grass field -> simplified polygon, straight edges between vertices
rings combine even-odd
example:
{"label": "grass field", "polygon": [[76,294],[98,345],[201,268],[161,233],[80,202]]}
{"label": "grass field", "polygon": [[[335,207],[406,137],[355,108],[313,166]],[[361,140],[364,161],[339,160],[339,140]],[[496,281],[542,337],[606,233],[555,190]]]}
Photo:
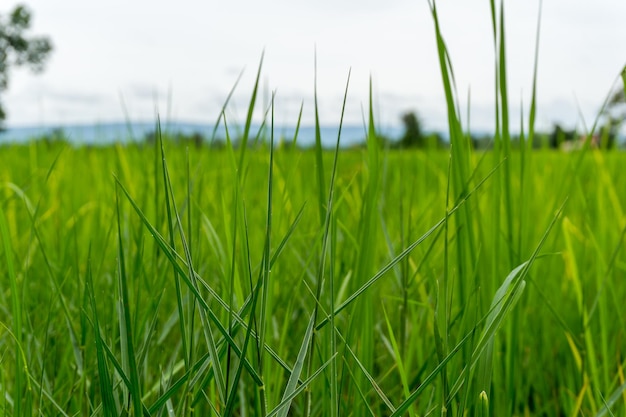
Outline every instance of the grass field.
{"label": "grass field", "polygon": [[[450,415],[476,412],[483,389],[489,397],[490,415],[594,415],[608,403],[616,416],[624,412],[625,294],[626,252],[622,245],[626,223],[622,153],[531,153],[522,178],[520,152],[511,155],[511,211],[503,203],[498,183],[503,167],[487,154],[468,154],[471,173],[465,197],[448,190],[449,153],[340,151],[329,205],[333,153],[323,153],[324,171],[318,169],[314,151],[278,150],[273,154],[271,196],[269,203],[270,150],[248,151],[239,172],[237,154],[224,150],[192,150],[166,143],[167,188],[158,147],[63,148],[35,144],[2,148],[4,164],[0,169],[3,249],[0,323],[2,411],[6,415],[114,415],[145,412],[184,415],[225,414],[230,406],[236,415],[268,415],[291,403],[291,415],[388,415],[405,410],[410,415],[439,415],[445,403]],[[326,182],[320,187],[314,176],[320,171]]]}
{"label": "grass field", "polygon": [[626,414],[626,293],[625,204],[626,177],[622,174],[626,154],[585,149],[573,152],[533,151],[535,91],[519,146],[513,150],[509,127],[503,18],[492,3],[496,56],[496,110],[493,149],[485,153],[473,151],[458,112],[450,61],[433,6],[443,84],[448,103],[450,150],[404,151],[380,149],[370,103],[366,148],[353,150],[323,149],[319,137],[314,150],[273,147],[272,112],[268,109],[266,138],[250,148],[256,133],[250,131],[259,81],[253,91],[240,147],[190,149],[168,140],[100,148],[38,142],[0,147],[0,415],[325,416],[605,416]]}

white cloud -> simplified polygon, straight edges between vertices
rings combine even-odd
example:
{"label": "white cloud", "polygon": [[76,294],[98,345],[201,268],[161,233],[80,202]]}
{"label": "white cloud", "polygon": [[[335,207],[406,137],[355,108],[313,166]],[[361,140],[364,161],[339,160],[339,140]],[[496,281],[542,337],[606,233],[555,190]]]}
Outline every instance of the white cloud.
{"label": "white cloud", "polygon": [[[382,124],[398,124],[400,113],[413,108],[421,113],[429,128],[446,129],[446,118],[431,16],[426,1],[393,0],[389,2],[353,0],[298,3],[286,0],[210,2],[184,0],[177,2],[116,0],[95,4],[72,0],[31,0],[29,4],[34,13],[34,32],[50,35],[56,47],[45,73],[36,77],[24,71],[13,72],[9,91],[2,95],[11,123],[120,121],[124,116],[119,97],[121,93],[132,117],[144,120],[153,119],[156,105],[161,113],[166,111],[168,90],[172,89],[172,112],[179,120],[212,123],[242,68],[246,68],[230,109],[234,118],[244,118],[261,53],[265,50],[261,90],[277,91],[275,115],[284,123],[295,123],[300,105],[304,101],[303,122],[313,122],[313,50],[317,49],[318,93],[322,123],[337,124],[348,70],[353,68],[346,119],[359,124],[363,107],[368,105],[369,80],[372,76]],[[626,61],[626,26],[622,24],[626,3],[622,0],[555,0],[544,2],[539,60],[538,98],[541,124],[550,125],[552,119],[575,125],[579,119],[574,96],[578,98],[584,118],[592,119],[614,79]],[[472,99],[472,126],[487,128],[493,124],[494,62],[489,3],[484,1],[449,0],[437,2],[443,32],[452,57],[460,100],[464,107],[469,91]],[[506,2],[509,88],[512,111],[517,112],[521,100],[528,106],[530,100],[538,1]],[[513,112],[512,129],[517,129],[520,123]]]}

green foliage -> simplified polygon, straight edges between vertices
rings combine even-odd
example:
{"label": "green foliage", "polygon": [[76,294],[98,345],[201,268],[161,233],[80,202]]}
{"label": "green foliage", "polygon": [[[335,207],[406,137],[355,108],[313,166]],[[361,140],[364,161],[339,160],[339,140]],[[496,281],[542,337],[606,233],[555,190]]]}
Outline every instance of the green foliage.
{"label": "green foliage", "polygon": [[425,138],[422,129],[422,123],[418,116],[412,112],[402,115],[402,121],[404,125],[404,133],[399,143],[399,146],[407,148],[414,147],[423,148],[425,145]]}
{"label": "green foliage", "polygon": [[559,149],[565,142],[572,142],[577,139],[578,135],[575,129],[568,130],[563,128],[560,124],[555,124],[553,130],[550,134],[550,147],[555,149]]}
{"label": "green foliage", "polygon": [[[0,16],[0,93],[8,88],[10,67],[29,66],[32,71],[39,72],[43,70],[45,62],[52,50],[52,42],[46,37],[27,37],[25,32],[30,29],[32,16],[30,11],[25,5],[18,5],[6,16]],[[2,123],[7,115],[0,102],[0,128],[2,128]]]}
{"label": "green foliage", "polygon": [[602,143],[603,147],[606,147],[610,148],[614,146],[616,137],[626,122],[626,65],[620,75],[617,86],[608,98],[602,113],[604,120]]}
{"label": "green foliage", "polygon": [[[176,415],[341,416],[386,415],[499,416],[622,415],[626,409],[624,371],[626,253],[623,246],[626,235],[626,177],[620,175],[626,156],[620,153],[589,152],[588,146],[570,153],[531,150],[534,142],[535,90],[531,102],[530,116],[515,148],[507,127],[509,122],[503,2],[491,1],[496,67],[496,126],[492,152],[476,153],[459,117],[450,55],[443,36],[435,3],[431,2],[442,80],[446,96],[451,145],[450,150],[381,150],[370,98],[366,148],[340,151],[341,127],[333,151],[322,149],[319,122],[314,150],[274,147],[273,100],[269,106],[269,146],[249,147],[261,65],[249,104],[241,146],[236,149],[227,131],[224,148],[190,146],[182,140],[163,140],[158,123],[154,143],[74,148],[60,140],[3,146],[0,173],[0,357],[0,415]],[[343,121],[348,86],[347,82],[339,126]]]}
{"label": "green foliage", "polygon": [[422,121],[418,114],[414,112],[408,112],[403,115],[401,119],[404,126],[404,130],[400,138],[393,138],[379,137],[382,146],[397,149],[409,149],[413,148],[424,149],[435,149],[444,147],[445,145],[443,140],[439,134],[432,132],[428,133],[423,130]]}
{"label": "green foliage", "polygon": [[[444,151],[389,150],[376,158],[365,150],[341,151],[336,169],[333,153],[322,151],[327,189],[324,224],[320,230],[316,183],[309,178],[317,165],[315,151],[274,150],[271,204],[271,240],[267,246],[269,150],[248,150],[244,168],[252,174],[241,184],[231,150],[204,147],[188,153],[183,145],[165,141],[163,165],[160,147],[71,148],[62,143],[37,143],[2,147],[7,163],[0,166],[0,202],[6,225],[1,251],[0,344],[4,364],[26,365],[2,367],[1,389],[38,414],[114,415],[172,409],[179,415],[243,412],[306,415],[306,397],[311,396],[309,415],[353,415],[359,407],[376,415],[424,414],[445,404],[451,416],[471,407],[484,412],[487,392],[490,415],[592,415],[602,410],[605,397],[613,414],[623,412],[621,340],[626,336],[625,313],[620,302],[626,294],[619,278],[625,273],[624,236],[624,177],[616,174],[624,162],[623,154],[535,152],[527,167],[527,184],[532,193],[522,211],[511,212],[512,224],[532,218],[510,238],[502,238],[506,225],[493,223],[495,178],[503,166],[489,167],[475,154],[468,155],[472,177],[465,196],[445,206],[449,154]],[[511,157],[513,205],[519,205],[521,153],[513,150]],[[471,276],[455,267],[468,249],[454,243],[460,238],[477,253]],[[520,233],[522,244],[518,269],[495,246],[516,244]],[[461,234],[454,225],[466,219],[462,208],[466,206],[475,235]],[[372,164],[378,164],[379,188],[370,188]],[[565,189],[571,190],[561,218],[556,216]],[[267,326],[264,342],[260,343],[262,303]],[[436,324],[442,341],[440,356],[433,330]],[[120,183],[118,204],[112,171]],[[501,358],[512,357],[515,372]],[[582,155],[581,165],[574,170],[571,163]],[[366,244],[369,272],[364,269]],[[145,164],[155,157],[161,164]]]}

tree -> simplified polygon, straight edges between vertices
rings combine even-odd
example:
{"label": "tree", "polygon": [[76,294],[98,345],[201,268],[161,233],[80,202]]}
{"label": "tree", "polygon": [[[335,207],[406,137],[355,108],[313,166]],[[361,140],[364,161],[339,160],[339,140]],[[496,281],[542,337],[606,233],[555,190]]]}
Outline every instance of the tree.
{"label": "tree", "polygon": [[577,137],[577,133],[575,129],[569,130],[563,128],[560,124],[556,123],[552,131],[549,136],[549,143],[551,148],[555,149],[559,149],[565,142],[573,143]]}
{"label": "tree", "polygon": [[619,133],[626,121],[626,65],[621,74],[621,83],[615,90],[611,92],[605,106],[602,111],[603,120],[603,124],[598,135],[598,146],[609,149],[615,146]]}
{"label": "tree", "polygon": [[421,148],[425,147],[425,138],[422,129],[422,124],[420,119],[415,112],[410,112],[402,115],[402,121],[404,125],[404,133],[400,141],[399,146],[403,148],[417,147]]}
{"label": "tree", "polygon": [[[11,66],[15,67],[28,66],[34,72],[42,72],[45,62],[52,50],[52,42],[46,37],[26,37],[25,34],[31,26],[31,11],[23,5],[18,5],[6,16],[0,15],[0,93],[8,88],[9,76],[9,70]],[[6,114],[0,101],[0,130],[3,130],[3,122],[6,118]]]}
{"label": "tree", "polygon": [[621,75],[622,81],[622,85],[619,85],[616,90],[612,92],[607,104],[604,112],[607,117],[607,121],[610,126],[619,128],[624,121],[626,121],[626,65]]}

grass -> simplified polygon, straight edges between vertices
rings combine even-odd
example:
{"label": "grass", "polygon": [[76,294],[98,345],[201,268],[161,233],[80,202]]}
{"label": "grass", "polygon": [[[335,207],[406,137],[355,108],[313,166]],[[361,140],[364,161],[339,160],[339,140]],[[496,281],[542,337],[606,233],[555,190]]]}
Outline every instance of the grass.
{"label": "grass", "polygon": [[[56,156],[39,143],[2,149],[12,163],[1,170],[3,184],[15,178],[14,187],[3,187],[3,221],[7,224],[2,255],[12,261],[3,263],[2,336],[4,415],[15,415],[17,398],[34,412],[97,415],[177,410],[179,415],[236,412],[276,414],[290,405],[291,414],[346,415],[359,406],[377,416],[403,412],[421,416],[446,404],[450,415],[483,405],[486,396],[492,415],[596,414],[610,398],[614,414],[624,409],[624,397],[614,395],[623,385],[624,290],[619,284],[625,268],[624,253],[623,179],[616,175],[625,157],[619,153],[584,155],[563,213],[559,216],[561,180],[571,177],[568,162],[579,155],[542,151],[533,154],[528,179],[534,195],[525,208],[533,224],[523,229],[524,239],[535,246],[519,256],[526,260],[502,275],[492,275],[492,268],[507,269],[508,259],[496,255],[492,215],[495,178],[502,166],[479,165],[482,155],[471,154],[470,163],[478,165],[467,195],[446,208],[449,156],[446,152],[385,152],[379,159],[381,183],[373,224],[379,238],[369,242],[372,272],[357,281],[358,262],[362,262],[362,232],[369,157],[366,151],[322,152],[331,179],[334,156],[338,157],[328,218],[320,229],[315,184],[303,175],[316,169],[315,152],[277,149],[273,156],[271,236],[267,247],[269,151],[250,151],[246,157],[249,179],[241,185],[228,150],[202,150],[190,153],[172,143],[164,143],[168,187],[155,205],[155,165],[145,163],[157,149],[134,147],[123,148],[129,171],[119,176],[118,206],[112,172],[122,172],[116,149],[65,148],[48,177],[48,169]],[[461,207],[470,207],[470,219],[476,231],[474,276],[464,276],[456,266],[464,247],[458,245]],[[260,343],[262,288],[268,273],[265,341]],[[22,318],[22,342],[14,328],[14,305]],[[373,323],[366,335],[360,315],[366,309]],[[512,172],[519,172],[520,153],[512,152]],[[162,206],[170,199],[171,223]],[[467,289],[465,300],[459,296],[461,284]],[[222,389],[214,373],[222,370]]]}
{"label": "grass", "polygon": [[[371,98],[365,128],[366,148],[340,151],[341,129],[334,150],[323,149],[319,136],[314,150],[274,147],[273,104],[256,101],[262,60],[245,121],[243,143],[255,145],[235,148],[228,136],[226,148],[187,149],[161,135],[154,146],[138,144],[97,148],[42,144],[3,145],[0,172],[0,362],[0,415],[159,415],[360,416],[365,415],[536,416],[621,415],[626,411],[624,276],[626,269],[624,176],[618,175],[626,157],[620,153],[583,150],[570,153],[532,150],[536,109],[534,88],[520,148],[513,149],[509,131],[504,10],[492,1],[497,90],[494,150],[484,154],[473,151],[459,114],[452,65],[438,21],[436,5],[431,4],[449,120],[451,150],[402,151],[379,148]],[[250,120],[259,107],[267,116],[263,132],[253,132]],[[217,119],[229,127],[225,111]]]}

